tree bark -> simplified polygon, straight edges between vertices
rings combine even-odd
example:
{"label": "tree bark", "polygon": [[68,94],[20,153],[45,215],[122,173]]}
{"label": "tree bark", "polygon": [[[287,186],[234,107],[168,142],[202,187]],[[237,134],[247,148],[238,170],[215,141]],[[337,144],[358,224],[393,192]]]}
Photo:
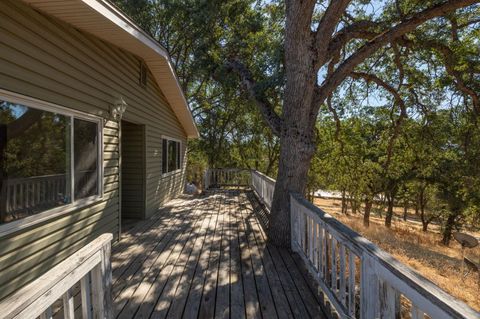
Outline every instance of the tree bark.
{"label": "tree bark", "polygon": [[365,208],[363,220],[363,223],[365,227],[369,227],[369,221],[371,210],[373,203],[373,201],[368,198],[366,199],[365,200]]}
{"label": "tree bark", "polygon": [[280,153],[278,174],[274,193],[270,219],[270,226],[268,231],[269,239],[277,246],[290,247],[290,193],[304,194],[310,162],[315,151],[315,132],[316,114],[311,113],[316,82],[317,74],[314,63],[316,57],[312,46],[314,39],[310,28],[313,11],[316,2],[312,0],[302,1],[295,1],[289,0],[286,4],[285,53],[285,84],[283,110],[280,132]]}
{"label": "tree bark", "polygon": [[341,213],[345,215],[347,215],[348,206],[346,198],[345,190],[342,190],[341,208]]}
{"label": "tree bark", "polygon": [[356,214],[358,210],[358,203],[357,198],[356,198],[353,196],[350,197],[350,202],[352,214]]}
{"label": "tree bark", "polygon": [[423,232],[427,232],[428,230],[428,226],[430,222],[431,221],[427,220],[422,219],[422,230]]}
{"label": "tree bark", "polygon": [[268,234],[269,240],[276,245],[284,247],[290,247],[290,193],[296,193],[303,194],[306,185],[307,175],[314,149],[312,145],[301,138],[286,136],[281,138],[281,144],[278,176],[276,182],[269,223]]}
{"label": "tree bark", "polygon": [[422,224],[422,230],[423,232],[427,232],[429,223],[432,221],[432,218],[427,218],[426,213],[425,215],[426,201],[425,191],[426,187],[421,187],[420,191],[418,195],[418,204],[417,204],[419,211],[420,217]]}
{"label": "tree bark", "polygon": [[450,241],[455,225],[455,221],[458,215],[459,215],[457,212],[453,211],[451,212],[450,212],[446,221],[442,236],[442,243],[447,246],[449,246]]}
{"label": "tree bark", "polygon": [[387,197],[387,212],[385,220],[385,226],[389,228],[391,227],[393,215],[394,202],[394,198],[393,194],[388,194]]}

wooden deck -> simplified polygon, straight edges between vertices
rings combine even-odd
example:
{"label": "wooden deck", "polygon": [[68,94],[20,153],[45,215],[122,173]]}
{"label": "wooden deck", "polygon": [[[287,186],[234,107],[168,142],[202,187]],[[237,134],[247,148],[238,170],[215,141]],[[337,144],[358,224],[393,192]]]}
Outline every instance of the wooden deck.
{"label": "wooden deck", "polygon": [[125,233],[119,243],[112,248],[114,314],[118,318],[306,318],[325,318],[322,312],[319,298],[308,285],[298,257],[285,250],[277,248],[266,242],[265,234],[252,207],[251,193],[230,190],[215,192],[203,197],[184,197],[172,201],[161,212],[151,219],[139,223]]}

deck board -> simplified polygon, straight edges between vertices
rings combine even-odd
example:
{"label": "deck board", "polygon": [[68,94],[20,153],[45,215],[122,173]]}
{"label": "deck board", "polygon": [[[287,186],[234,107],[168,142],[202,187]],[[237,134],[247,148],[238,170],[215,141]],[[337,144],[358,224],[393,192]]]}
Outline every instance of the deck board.
{"label": "deck board", "polygon": [[113,285],[115,313],[116,318],[273,318],[325,318],[321,310],[320,299],[308,285],[296,260],[289,251],[273,246],[269,243],[251,204],[252,197],[244,191],[223,190],[210,193],[203,197],[182,197],[171,202],[155,216],[132,227],[123,235],[121,241],[112,249]]}

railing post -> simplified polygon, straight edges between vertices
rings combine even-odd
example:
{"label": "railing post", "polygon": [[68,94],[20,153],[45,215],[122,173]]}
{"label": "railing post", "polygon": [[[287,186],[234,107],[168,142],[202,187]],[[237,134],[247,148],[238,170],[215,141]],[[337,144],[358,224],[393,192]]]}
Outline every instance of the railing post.
{"label": "railing post", "polygon": [[294,201],[295,201],[294,197],[291,193],[290,196],[290,206],[291,232],[291,247],[292,251],[296,252],[297,250],[296,240],[298,237],[298,213],[296,212],[295,205]]}
{"label": "railing post", "polygon": [[208,179],[209,169],[206,169],[204,173],[204,190],[207,190],[209,186]]}
{"label": "railing post", "polygon": [[380,318],[390,318],[394,319],[401,318],[401,314],[400,295],[389,283],[389,282],[384,280],[380,280],[379,292],[380,300]]}
{"label": "railing post", "polygon": [[379,299],[379,279],[376,273],[375,266],[375,262],[371,256],[365,253],[361,257],[361,281],[360,285],[361,287],[360,295],[361,293],[360,308],[361,314],[360,319],[374,319],[379,318],[379,308],[380,303]]}
{"label": "railing post", "polygon": [[92,270],[92,285],[93,317],[96,318],[108,319],[113,318],[112,293],[111,284],[112,286],[112,273],[110,257],[111,257],[111,245],[110,242],[101,247],[101,263]]}

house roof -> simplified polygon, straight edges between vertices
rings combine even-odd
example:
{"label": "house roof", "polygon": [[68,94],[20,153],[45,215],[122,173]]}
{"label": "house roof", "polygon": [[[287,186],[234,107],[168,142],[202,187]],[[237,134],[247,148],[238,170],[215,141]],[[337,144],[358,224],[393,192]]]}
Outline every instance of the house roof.
{"label": "house roof", "polygon": [[167,52],[160,44],[139,27],[128,17],[116,7],[105,0],[64,0],[60,1],[44,0],[22,0],[35,8],[70,24],[76,28],[94,35],[142,58],[150,69],[156,81],[184,129],[188,137],[197,138],[199,134],[191,112]]}

